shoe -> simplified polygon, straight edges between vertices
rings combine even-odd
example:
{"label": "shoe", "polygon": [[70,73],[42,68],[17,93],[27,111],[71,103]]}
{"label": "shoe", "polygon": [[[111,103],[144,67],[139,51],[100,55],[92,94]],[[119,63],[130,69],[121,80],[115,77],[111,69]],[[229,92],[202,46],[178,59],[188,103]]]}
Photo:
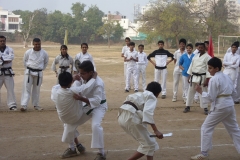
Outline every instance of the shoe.
{"label": "shoe", "polygon": [[27,110],[27,106],[22,106],[20,110],[23,112]]}
{"label": "shoe", "polygon": [[138,92],[138,90],[133,91],[136,92]]}
{"label": "shoe", "polygon": [[79,144],[76,146],[78,150],[82,155],[85,151],[85,147],[81,144]]}
{"label": "shoe", "polygon": [[126,88],[125,92],[129,92],[128,88],[127,90]]}
{"label": "shoe", "polygon": [[17,107],[15,106],[13,106],[8,109],[12,111],[17,111]]}
{"label": "shoe", "polygon": [[192,159],[190,160],[208,160],[208,156],[205,156],[201,154],[199,154],[190,158]]}
{"label": "shoe", "polygon": [[240,102],[238,101],[234,101],[235,104],[240,104]]}
{"label": "shoe", "polygon": [[106,155],[104,155],[104,156],[100,153],[99,152],[94,160],[106,160]]}
{"label": "shoe", "polygon": [[208,109],[206,108],[204,108],[204,114],[207,115],[208,115]]}
{"label": "shoe", "polygon": [[166,97],[166,95],[162,95],[162,97],[160,98],[165,99]]}
{"label": "shoe", "polygon": [[62,159],[72,157],[77,156],[77,153],[75,148],[73,152],[73,150],[70,149],[72,148],[69,148],[65,150],[65,151],[61,157]]}
{"label": "shoe", "polygon": [[173,98],[172,101],[172,102],[176,102],[177,100],[177,98]]}
{"label": "shoe", "polygon": [[39,106],[34,106],[35,111],[36,110],[40,110],[39,111],[44,109]]}
{"label": "shoe", "polygon": [[183,113],[191,112],[190,111],[190,107],[188,106],[184,109]]}

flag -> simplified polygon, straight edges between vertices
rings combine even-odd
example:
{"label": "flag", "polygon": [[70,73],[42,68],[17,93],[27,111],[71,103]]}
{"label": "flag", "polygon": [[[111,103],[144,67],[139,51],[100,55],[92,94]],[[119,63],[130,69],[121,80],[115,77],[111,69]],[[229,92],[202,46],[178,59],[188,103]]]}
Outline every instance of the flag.
{"label": "flag", "polygon": [[211,57],[214,57],[214,49],[213,44],[212,37],[210,34],[209,38],[209,42],[208,53]]}

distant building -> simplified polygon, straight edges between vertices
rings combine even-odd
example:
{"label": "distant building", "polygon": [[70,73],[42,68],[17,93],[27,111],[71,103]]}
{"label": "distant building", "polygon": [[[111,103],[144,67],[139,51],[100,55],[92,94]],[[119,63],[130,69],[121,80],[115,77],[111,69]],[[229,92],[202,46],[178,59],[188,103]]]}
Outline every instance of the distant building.
{"label": "distant building", "polygon": [[21,32],[22,17],[21,19],[20,16],[21,15],[16,15],[10,11],[6,10],[3,10],[0,6],[0,32],[4,32],[13,33],[17,30],[17,31]]}

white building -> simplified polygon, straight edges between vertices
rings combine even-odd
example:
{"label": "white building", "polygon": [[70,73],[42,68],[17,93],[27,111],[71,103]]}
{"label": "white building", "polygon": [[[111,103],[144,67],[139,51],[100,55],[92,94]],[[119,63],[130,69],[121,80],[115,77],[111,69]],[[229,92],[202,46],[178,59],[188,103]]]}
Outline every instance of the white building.
{"label": "white building", "polygon": [[16,15],[10,11],[6,10],[3,10],[0,6],[0,18],[1,16],[0,23],[0,32],[4,32],[13,33],[17,30],[17,31],[21,32],[21,31],[22,18],[20,18],[20,15]]}

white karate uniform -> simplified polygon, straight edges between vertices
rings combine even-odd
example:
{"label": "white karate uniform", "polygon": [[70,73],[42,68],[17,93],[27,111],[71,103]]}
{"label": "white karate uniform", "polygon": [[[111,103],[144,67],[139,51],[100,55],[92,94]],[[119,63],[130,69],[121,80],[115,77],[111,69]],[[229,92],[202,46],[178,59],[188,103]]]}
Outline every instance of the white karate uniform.
{"label": "white karate uniform", "polygon": [[[237,53],[233,54],[232,52],[227,52],[224,57],[223,62],[224,68],[225,66],[223,73],[229,76],[232,80],[234,84],[235,85],[237,77],[238,77],[239,64],[240,60],[239,62],[240,57]],[[234,63],[236,64],[233,64]]]}
{"label": "white karate uniform", "polygon": [[[49,58],[47,53],[46,51],[42,49],[39,51],[35,51],[32,49],[30,49],[25,52],[23,60],[24,66],[26,68],[24,78],[22,94],[21,101],[21,105],[23,106],[27,106],[28,103],[30,98],[30,94],[32,94],[32,102],[33,106],[39,106],[40,89],[42,82],[43,76],[43,72],[42,72],[47,66]],[[40,71],[32,71],[30,70],[33,69],[38,70]],[[30,68],[32,68],[31,69],[27,69]]]}
{"label": "white karate uniform", "polygon": [[[137,65],[136,61],[130,60],[132,61],[128,61],[127,64],[127,70],[126,85],[125,89],[127,89],[127,91],[130,87],[130,83],[131,75],[133,75],[134,83],[134,89],[137,90],[138,90],[138,72]],[[128,59],[130,59],[132,57],[135,59],[139,58],[138,57],[138,53],[136,51],[132,51],[132,53],[130,50],[126,52],[125,53],[124,57]]]}
{"label": "white karate uniform", "polygon": [[9,108],[16,106],[16,100],[14,90],[14,81],[13,77],[14,73],[11,67],[12,67],[12,62],[8,63],[3,63],[3,61],[12,61],[14,58],[14,54],[13,49],[7,46],[6,47],[4,51],[5,52],[1,52],[0,50],[0,64],[1,62],[0,71],[0,90],[3,84],[4,84],[7,90],[7,104]]}
{"label": "white karate uniform", "polygon": [[198,49],[194,49],[196,50],[193,52],[194,55],[199,54],[199,50]]}
{"label": "white karate uniform", "polygon": [[238,68],[238,74],[236,82],[236,88],[237,96],[234,100],[235,102],[239,102],[240,100],[240,68]]}
{"label": "white karate uniform", "polygon": [[[173,73],[173,98],[177,98],[178,88],[180,79],[184,79],[182,77],[182,71],[179,67],[179,63],[181,56],[185,53],[183,52],[182,54],[179,48],[174,54],[174,59],[176,60],[175,67]],[[182,93],[184,90],[184,85],[182,85]],[[184,94],[182,94],[182,97],[184,97]]]}
{"label": "white karate uniform", "polygon": [[[206,78],[210,78],[211,76],[209,72],[208,71],[208,62],[212,57],[206,53],[201,56],[198,54],[193,57],[192,62],[189,68],[187,73],[190,75],[192,75],[192,77],[189,89],[188,90],[186,105],[186,106],[190,106],[192,105],[194,96],[196,92],[195,87],[198,83],[198,86],[201,80],[201,85],[203,89],[203,91],[207,91],[207,87],[203,87],[204,81],[205,83]],[[203,105],[201,95],[200,98],[200,107],[202,108],[206,108],[209,106],[206,104],[204,104]],[[201,74],[206,73],[206,75],[197,76],[192,74],[195,73]]]}
{"label": "white karate uniform", "polygon": [[234,145],[239,154],[240,152],[240,130],[236,119],[236,115],[234,106],[233,97],[237,95],[236,94],[233,83],[229,77],[221,72],[214,73],[216,74],[210,79],[210,80],[208,88],[208,93],[204,92],[202,94],[202,100],[204,104],[212,103],[211,104],[211,106],[210,113],[205,120],[201,128],[201,151],[205,151],[205,152],[209,151],[212,147],[212,136],[214,129],[218,123],[222,122],[227,130],[230,136],[233,140]]}
{"label": "white karate uniform", "polygon": [[[127,72],[127,62],[124,61],[124,76],[126,82]],[[122,54],[125,55],[126,52],[129,51],[130,48],[126,45],[127,46],[123,46],[122,50]]]}
{"label": "white karate uniform", "polygon": [[[231,53],[232,51],[231,47],[228,48],[226,53]],[[240,54],[240,47],[238,47],[238,50],[236,52],[239,56]]]}
{"label": "white karate uniform", "polygon": [[139,110],[138,111],[132,106],[128,104],[123,104],[120,108],[118,115],[118,121],[119,125],[123,128],[126,133],[130,135],[136,140],[140,143],[140,145],[137,150],[138,152],[148,156],[153,156],[154,152],[159,149],[158,143],[157,143],[155,138],[150,137],[151,133],[148,131],[147,127],[147,123],[154,124],[154,119],[153,117],[157,102],[157,99],[152,92],[145,90],[144,92],[140,92],[133,94],[129,95],[126,99],[126,101],[129,101],[133,103],[137,106]]}
{"label": "white karate uniform", "polygon": [[[65,71],[71,73],[73,68],[73,62],[74,64],[72,57],[70,56],[68,56],[68,60],[65,56],[64,58],[61,54],[57,56],[54,60],[52,64],[51,70],[52,69],[53,71],[57,71],[58,75],[63,72]],[[57,70],[56,65],[59,64],[59,67]],[[66,67],[64,68],[60,68],[61,67]],[[71,68],[70,66],[71,64]]]}
{"label": "white karate uniform", "polygon": [[137,64],[138,74],[138,82],[139,84],[140,74],[142,77],[142,87],[144,91],[146,88],[146,68],[148,64],[147,56],[146,53],[142,52],[143,53],[138,52],[138,60]]}
{"label": "white karate uniform", "polygon": [[96,67],[92,56],[88,53],[82,54],[84,53],[78,53],[75,57],[74,61],[73,65],[74,63],[73,67],[73,71],[75,71],[76,73],[77,70],[75,66],[75,60],[79,60],[82,64],[83,61],[91,61],[94,67],[95,72],[96,71]]}

